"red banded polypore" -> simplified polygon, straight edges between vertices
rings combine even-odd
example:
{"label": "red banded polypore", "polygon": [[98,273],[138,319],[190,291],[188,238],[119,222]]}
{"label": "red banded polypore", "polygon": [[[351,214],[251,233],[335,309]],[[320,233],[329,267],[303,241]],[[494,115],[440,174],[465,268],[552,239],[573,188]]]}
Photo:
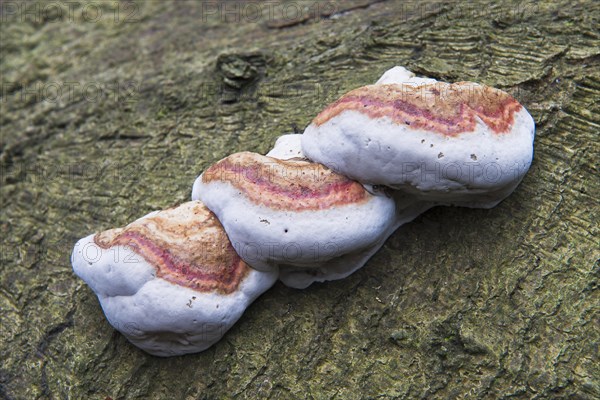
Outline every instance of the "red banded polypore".
{"label": "red banded polypore", "polygon": [[[196,180],[195,193],[218,217],[239,255],[254,268],[261,270],[269,270],[276,266],[317,269],[326,264],[349,254],[358,259],[363,253],[371,250],[395,223],[395,208],[394,201],[382,193],[372,195],[359,183],[333,172],[322,165],[300,160],[281,160],[253,153],[245,152],[229,156],[210,167]],[[359,267],[349,261],[344,266],[344,277]]]}
{"label": "red banded polypore", "polygon": [[218,220],[201,202],[193,201],[162,211],[152,213],[122,228],[108,230],[82,239],[75,245],[71,260],[75,273],[87,283],[97,295],[108,321],[135,345],[154,355],[169,356],[202,351],[217,341],[239,318],[250,303],[273,284],[277,278],[277,272],[259,272],[249,267],[235,252]]}
{"label": "red banded polypore", "polygon": [[[413,83],[407,84],[394,83],[365,86],[349,92],[323,110],[306,129],[302,138],[302,151],[310,160],[324,164],[338,172],[364,183],[389,186],[418,196],[428,201],[477,207],[492,207],[514,190],[530,166],[533,152],[534,122],[523,106],[507,93],[500,90],[470,82],[446,83]],[[392,82],[403,77],[391,77]]]}
{"label": "red banded polypore", "polygon": [[77,243],[72,255],[73,270],[96,292],[108,321],[137,346],[154,355],[167,356],[202,351],[220,339],[253,300],[270,287],[278,277],[288,286],[302,289],[314,282],[341,279],[363,266],[397,228],[437,204],[451,204],[475,207],[492,207],[514,190],[528,169],[532,159],[532,144],[536,127],[525,108],[504,91],[469,82],[451,84],[418,77],[400,66],[387,71],[376,84],[351,91],[322,111],[302,135],[283,135],[266,157],[248,152],[231,155],[208,168],[194,183],[192,197],[194,201],[166,210],[152,213],[126,226],[86,237]]}

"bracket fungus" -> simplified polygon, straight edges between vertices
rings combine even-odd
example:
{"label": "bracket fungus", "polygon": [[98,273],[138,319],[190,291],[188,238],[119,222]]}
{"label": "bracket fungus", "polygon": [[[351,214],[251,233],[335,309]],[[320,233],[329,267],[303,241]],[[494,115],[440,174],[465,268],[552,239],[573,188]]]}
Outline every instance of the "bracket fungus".
{"label": "bracket fungus", "polygon": [[535,126],[532,118],[524,107],[506,92],[472,82],[445,83],[416,77],[404,69],[396,67],[384,74],[378,83],[353,90],[325,108],[306,129],[302,138],[302,149],[306,157],[327,166],[344,175],[361,182],[392,187],[441,204],[450,204],[474,207],[493,207],[514,190],[527,171],[532,161]]}
{"label": "bracket fungus", "polygon": [[515,189],[531,165],[535,130],[533,119],[521,104],[501,90],[470,82],[447,83],[419,77],[402,67],[394,67],[383,74],[376,84],[354,89],[324,109],[301,134],[282,135],[267,156],[246,152],[233,154],[213,164],[194,181],[191,201],[163,211],[153,212],[122,228],[113,229],[83,238],[75,246],[71,259],[75,273],[85,281],[97,295],[108,321],[134,344],[153,355],[166,356],[198,352],[214,344],[236,322],[250,303],[280,279],[287,287],[304,288],[314,283],[344,278],[363,266],[397,228],[437,204],[492,208]]}
{"label": "bracket fungus", "polygon": [[234,251],[219,221],[201,202],[192,201],[173,208],[147,215],[122,228],[112,229],[83,238],[75,245],[71,259],[74,271],[96,294],[109,323],[126,336],[129,341],[151,354],[161,356],[177,355],[202,351],[218,341],[222,336],[239,318],[251,302],[273,285],[277,278],[277,271],[261,272],[250,268]]}
{"label": "bracket fungus", "polygon": [[217,216],[223,225],[238,254],[254,268],[266,271],[276,266],[284,267],[317,268],[322,264],[351,253],[360,258],[360,253],[367,251],[384,236],[395,221],[395,205],[393,199],[382,194],[372,195],[359,183],[332,171],[323,165],[302,160],[282,160],[253,153],[244,152],[231,155],[211,166],[196,180],[194,197],[203,201]]}

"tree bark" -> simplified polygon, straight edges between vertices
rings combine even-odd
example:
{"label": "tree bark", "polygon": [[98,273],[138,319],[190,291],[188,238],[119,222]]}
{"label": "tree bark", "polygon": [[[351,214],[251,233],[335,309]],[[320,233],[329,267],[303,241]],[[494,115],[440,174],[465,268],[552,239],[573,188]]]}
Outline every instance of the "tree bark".
{"label": "tree bark", "polygon": [[[1,161],[0,397],[8,399],[82,399],[343,398],[599,398],[600,394],[598,264],[600,84],[599,2],[423,3],[364,1],[326,2],[89,2],[0,2]],[[74,241],[92,232],[123,225],[149,212],[188,200],[194,178],[214,161],[240,150],[266,153],[279,135],[302,130],[322,108],[348,90],[374,82],[388,67],[402,65],[419,74],[449,81],[473,80],[511,92],[532,113],[537,125],[534,162],[523,182],[509,198],[491,210],[438,207],[399,229],[365,267],[348,278],[293,291],[279,283],[257,300],[217,345],[200,354],[164,359],[149,356],[133,346],[107,323],[93,292],[72,273],[69,257]]]}

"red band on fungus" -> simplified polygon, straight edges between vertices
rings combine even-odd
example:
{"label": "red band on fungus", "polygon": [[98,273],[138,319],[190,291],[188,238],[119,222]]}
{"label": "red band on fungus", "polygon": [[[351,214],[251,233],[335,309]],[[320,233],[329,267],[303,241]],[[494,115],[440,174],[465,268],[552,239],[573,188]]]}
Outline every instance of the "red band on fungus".
{"label": "red band on fungus", "polygon": [[365,86],[349,92],[323,110],[313,121],[318,127],[346,110],[353,110],[366,115],[373,119],[387,117],[397,124],[403,124],[413,129],[422,129],[450,136],[455,136],[462,133],[474,131],[477,116],[496,134],[506,133],[511,129],[514,119],[514,113],[519,111],[522,107],[512,96],[500,90],[467,82],[449,83],[440,82],[435,84],[416,86],[393,84]]}
{"label": "red band on fungus", "polygon": [[117,245],[128,247],[126,254],[115,254],[123,263],[140,261],[136,257],[141,257],[156,269],[156,276],[172,283],[202,292],[217,292],[223,294],[229,294],[236,291],[239,285],[249,271],[249,266],[237,255],[220,223],[214,215],[201,202],[189,202],[177,207],[162,211],[156,215],[136,221],[125,227],[102,232],[95,235],[94,242],[104,250]]}
{"label": "red band on fungus", "polygon": [[272,209],[297,211],[327,209],[333,206],[360,203],[368,199],[369,194],[359,183],[334,172],[320,164],[303,161],[287,160],[283,161],[249,152],[242,152],[230,156],[209,167],[203,174],[202,179],[204,183],[217,182],[226,182],[243,192],[252,203],[264,205]]}

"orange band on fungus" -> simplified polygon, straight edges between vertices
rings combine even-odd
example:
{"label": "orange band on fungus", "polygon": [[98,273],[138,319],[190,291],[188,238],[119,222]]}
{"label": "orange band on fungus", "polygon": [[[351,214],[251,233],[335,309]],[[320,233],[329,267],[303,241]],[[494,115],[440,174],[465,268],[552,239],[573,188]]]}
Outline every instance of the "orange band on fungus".
{"label": "orange band on fungus", "polygon": [[500,90],[467,82],[450,83],[438,82],[440,83],[417,86],[395,84],[373,85],[362,87],[347,93],[320,113],[312,122],[318,126],[323,124],[347,110],[357,111],[374,119],[387,117],[397,124],[402,124],[414,129],[422,129],[450,136],[455,136],[462,133],[474,131],[477,116],[496,134],[509,132],[514,122],[514,114],[523,108],[512,96]]}
{"label": "orange band on fungus", "polygon": [[334,206],[361,203],[368,200],[370,194],[363,188],[361,184],[335,172],[320,164],[304,161],[288,160],[284,161],[252,153],[245,152],[232,155],[218,162],[206,170],[201,178],[204,183],[217,182],[228,183],[244,193],[252,203],[264,205],[272,209],[297,211],[327,209]]}
{"label": "orange band on fungus", "polygon": [[136,221],[125,227],[102,232],[95,235],[94,242],[104,250],[117,245],[128,247],[127,254],[114,254],[125,263],[140,261],[135,257],[140,256],[156,269],[156,276],[172,283],[202,292],[217,292],[223,294],[229,294],[235,291],[251,269],[236,253],[218,219],[201,202],[189,202],[177,207],[162,211],[153,216]]}

